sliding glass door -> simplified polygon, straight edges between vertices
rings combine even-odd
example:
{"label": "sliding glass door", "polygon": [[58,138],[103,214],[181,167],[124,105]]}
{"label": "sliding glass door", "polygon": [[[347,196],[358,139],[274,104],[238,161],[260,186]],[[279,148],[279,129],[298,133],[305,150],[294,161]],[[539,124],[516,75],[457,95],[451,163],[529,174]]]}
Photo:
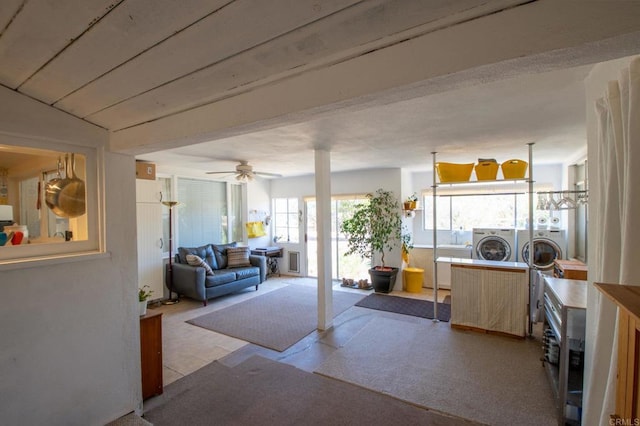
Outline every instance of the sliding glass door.
{"label": "sliding glass door", "polygon": [[[332,258],[332,279],[351,278],[355,280],[368,278],[368,270],[371,264],[370,260],[363,260],[357,255],[344,255],[348,250],[347,242],[344,235],[339,231],[342,221],[352,215],[355,205],[368,201],[363,197],[352,197],[354,198],[337,199],[333,199],[331,205],[331,236]],[[311,277],[317,277],[318,273],[317,256],[317,246],[316,205],[315,200],[310,199],[306,201],[306,233],[307,275]]]}

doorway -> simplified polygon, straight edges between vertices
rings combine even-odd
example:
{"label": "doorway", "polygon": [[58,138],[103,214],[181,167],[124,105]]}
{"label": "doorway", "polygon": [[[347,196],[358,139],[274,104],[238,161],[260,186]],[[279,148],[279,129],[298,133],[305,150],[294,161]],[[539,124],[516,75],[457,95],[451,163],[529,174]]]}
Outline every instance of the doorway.
{"label": "doorway", "polygon": [[[371,266],[371,261],[361,259],[357,254],[345,255],[348,250],[348,245],[345,236],[339,231],[342,221],[352,215],[356,205],[367,202],[365,196],[351,196],[344,198],[332,198],[331,205],[331,244],[332,266],[332,279],[337,280],[344,278],[360,279],[368,278],[368,271]],[[309,199],[305,201],[306,243],[306,253],[307,277],[318,277],[317,252],[316,204],[315,199]]]}

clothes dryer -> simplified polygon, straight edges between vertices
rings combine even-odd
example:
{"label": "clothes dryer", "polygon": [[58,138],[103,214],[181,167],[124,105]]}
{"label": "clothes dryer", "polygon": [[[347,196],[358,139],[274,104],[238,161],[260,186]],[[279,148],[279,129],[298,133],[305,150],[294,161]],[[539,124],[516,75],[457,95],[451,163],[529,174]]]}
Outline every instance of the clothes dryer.
{"label": "clothes dryer", "polygon": [[[535,249],[534,251],[533,268],[541,270],[548,270],[553,268],[555,259],[563,259],[567,244],[565,230],[539,229],[533,231],[533,240]],[[529,264],[529,230],[518,230],[517,234],[518,248],[518,261]]]}
{"label": "clothes dryer", "polygon": [[474,259],[512,262],[516,260],[516,233],[514,229],[504,228],[473,228],[473,250],[472,254]]}

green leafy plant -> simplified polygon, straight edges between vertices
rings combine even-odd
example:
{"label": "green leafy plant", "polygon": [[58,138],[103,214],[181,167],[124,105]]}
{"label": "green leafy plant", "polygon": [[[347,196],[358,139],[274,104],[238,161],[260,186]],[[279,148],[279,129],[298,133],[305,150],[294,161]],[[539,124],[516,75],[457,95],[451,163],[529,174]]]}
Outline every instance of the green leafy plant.
{"label": "green leafy plant", "polygon": [[406,201],[409,202],[417,202],[418,198],[416,193],[414,192],[412,195],[408,196]]}
{"label": "green leafy plant", "polygon": [[403,233],[401,237],[402,247],[402,257],[406,264],[408,265],[410,262],[409,253],[410,255],[410,250],[413,249],[413,245],[412,236],[410,233]]}
{"label": "green leafy plant", "polygon": [[379,189],[373,194],[367,194],[368,202],[356,205],[352,217],[343,221],[341,225],[341,230],[347,238],[348,248],[346,255],[355,254],[359,255],[364,259],[371,258],[372,253],[379,252],[381,256],[382,269],[386,269],[385,258],[385,252],[390,251],[402,241],[402,222],[399,203],[392,192]]}
{"label": "green leafy plant", "polygon": [[138,292],[139,298],[139,302],[143,302],[149,299],[153,293],[153,292],[148,285],[145,285],[141,288],[139,288],[139,294]]}

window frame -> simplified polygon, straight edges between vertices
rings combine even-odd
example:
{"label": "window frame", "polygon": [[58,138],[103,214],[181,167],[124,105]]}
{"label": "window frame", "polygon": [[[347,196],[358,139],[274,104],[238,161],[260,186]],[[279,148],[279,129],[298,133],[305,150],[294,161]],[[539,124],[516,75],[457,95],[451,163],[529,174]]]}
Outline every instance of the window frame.
{"label": "window frame", "polygon": [[[70,257],[83,257],[89,255],[106,253],[103,221],[104,151],[101,147],[82,146],[59,142],[54,144],[47,142],[21,137],[7,137],[0,134],[0,145],[8,151],[13,148],[17,151],[33,150],[54,153],[63,157],[67,153],[81,154],[85,159],[84,181],[86,190],[86,213],[77,220],[86,220],[86,226],[87,238],[83,240],[75,240],[60,242],[48,242],[29,244],[0,248],[0,268],[5,269],[13,269],[17,267],[32,267],[34,262],[55,262],[64,259],[68,262]],[[42,173],[42,169],[32,173]]]}
{"label": "window frame", "polygon": [[[300,209],[300,201],[298,197],[277,197],[272,199],[273,212],[272,229],[272,234],[275,242],[279,243],[298,244],[301,242],[300,236],[301,224],[302,224],[301,217],[302,213]],[[280,212],[278,209],[278,200],[286,200],[286,212]],[[287,233],[286,238],[276,239],[278,235],[277,229],[286,229]],[[286,219],[286,226],[278,226],[280,220],[283,214]],[[294,199],[296,203],[296,208],[294,213],[290,204]],[[291,235],[295,235],[295,240],[291,240]],[[295,227],[290,223],[295,221]]]}

